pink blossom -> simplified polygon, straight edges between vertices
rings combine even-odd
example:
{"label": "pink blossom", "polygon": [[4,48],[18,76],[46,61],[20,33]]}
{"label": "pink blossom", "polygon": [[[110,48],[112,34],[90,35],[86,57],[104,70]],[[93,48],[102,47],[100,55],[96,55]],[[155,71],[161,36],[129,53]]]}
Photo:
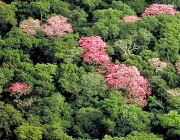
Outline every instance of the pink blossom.
{"label": "pink blossom", "polygon": [[32,90],[32,88],[24,82],[18,83],[20,82],[15,82],[14,84],[9,87],[4,89],[5,92],[10,92],[9,96],[15,96],[17,98],[21,97],[20,96],[29,94]]}
{"label": "pink blossom", "polygon": [[114,63],[110,63],[108,67],[108,69],[105,79],[107,83],[107,87],[110,89],[122,89],[127,90],[127,94],[125,97],[125,101],[131,103],[136,103],[140,105],[140,106],[144,106],[147,104],[146,100],[146,96],[151,94],[151,90],[150,85],[147,79],[140,75],[140,73],[136,67],[134,66],[127,66],[123,64],[119,65],[115,65]]}
{"label": "pink blossom", "polygon": [[108,55],[105,50],[106,47],[106,43],[100,38],[102,37],[96,36],[92,36],[88,37],[83,37],[79,39],[79,43],[82,48],[83,48],[83,52],[81,54],[84,59],[84,61],[91,63],[98,64],[102,64],[110,61],[110,59]]}
{"label": "pink blossom", "polygon": [[173,5],[169,4],[168,5],[164,4],[154,4],[150,5],[150,7],[145,9],[145,10],[142,14],[142,16],[152,15],[155,16],[161,14],[166,14],[166,13],[173,16],[179,13],[179,12],[175,10]]}
{"label": "pink blossom", "polygon": [[83,37],[79,39],[79,43],[83,50],[80,54],[86,62],[96,64],[100,65],[98,66],[97,72],[104,75],[106,82],[107,87],[111,90],[116,89],[122,89],[127,90],[127,95],[125,95],[125,102],[132,103],[136,103],[140,105],[140,106],[144,106],[147,104],[146,100],[146,96],[151,94],[151,90],[150,85],[147,79],[140,75],[140,73],[136,66],[131,66],[127,67],[127,66],[123,64],[119,65],[115,65],[115,64],[111,62],[109,57],[105,50],[106,46],[106,43],[102,41],[101,37],[97,36],[91,36],[89,37]]}
{"label": "pink blossom", "polygon": [[122,18],[123,21],[127,23],[130,22],[134,22],[140,19],[140,17],[136,16],[126,16]]}
{"label": "pink blossom", "polygon": [[178,88],[176,89],[167,89],[166,92],[171,95],[174,96],[180,96],[180,89]]}
{"label": "pink blossom", "polygon": [[160,61],[159,58],[152,58],[147,61],[151,64],[150,65],[154,67],[157,73],[158,72],[163,71],[166,67],[167,66],[167,62]]}
{"label": "pink blossom", "polygon": [[176,70],[178,75],[180,75],[180,60],[176,62],[175,65]]}
{"label": "pink blossom", "polygon": [[68,23],[67,22],[68,19],[66,17],[60,16],[56,15],[58,16],[54,16],[48,19],[46,24],[43,24],[41,27],[42,31],[49,37],[52,38],[61,36],[65,34],[67,34],[67,32],[71,32],[69,33],[73,32],[72,27],[72,25]]}
{"label": "pink blossom", "polygon": [[19,26],[20,26],[20,27],[23,31],[24,32],[29,35],[35,35],[36,34],[38,29],[40,29],[40,21],[37,19],[29,18],[29,19],[22,21]]}

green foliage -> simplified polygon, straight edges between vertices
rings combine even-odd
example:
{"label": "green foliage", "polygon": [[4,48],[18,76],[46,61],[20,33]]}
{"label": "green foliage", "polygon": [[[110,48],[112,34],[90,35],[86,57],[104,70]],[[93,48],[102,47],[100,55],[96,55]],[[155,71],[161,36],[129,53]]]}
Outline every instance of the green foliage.
{"label": "green foliage", "polygon": [[94,23],[92,27],[92,29],[96,35],[102,36],[105,39],[111,38],[110,39],[117,37],[119,34],[120,29],[121,25],[121,21],[118,19],[122,17],[122,11],[110,8],[109,9],[103,10],[97,10],[93,12],[93,17]]}
{"label": "green foliage", "polygon": [[34,93],[37,95],[42,96],[42,97],[51,95],[55,90],[55,87],[53,81],[54,83],[54,78],[57,72],[57,65],[55,64],[36,64],[35,67],[35,71],[34,76],[36,80],[34,82]]}
{"label": "green foliage", "polygon": [[26,139],[31,140],[38,140],[42,139],[42,129],[39,127],[33,126],[26,123],[27,124],[23,124],[16,128],[14,131],[15,134],[17,139],[20,140],[28,140]]}
{"label": "green foliage", "polygon": [[154,69],[150,66],[149,65],[146,60],[145,62],[142,57],[140,55],[136,55],[132,54],[130,55],[129,56],[129,57],[124,63],[129,66],[136,66],[142,75],[146,77],[150,77],[148,78],[152,77],[152,76],[154,73]]}
{"label": "green foliage", "polygon": [[[143,112],[141,108],[134,105],[128,104],[123,104],[123,99],[119,92],[118,91],[114,91],[110,93],[109,96],[99,103],[101,109],[104,115],[103,116],[102,123],[104,127],[105,131],[105,134],[109,134],[112,136],[124,136],[132,131],[139,131],[137,132],[144,131],[148,131],[152,115],[152,114],[149,113],[144,111]],[[138,124],[138,125],[135,124],[139,123]]]}
{"label": "green foliage", "polygon": [[98,74],[89,73],[81,76],[80,84],[82,87],[82,94],[85,96],[91,97],[97,95],[102,96],[104,92],[105,92],[107,88],[106,89],[105,83],[106,83],[103,77],[104,76],[102,76]]}
{"label": "green foliage", "polygon": [[124,2],[118,1],[112,1],[112,5],[111,3],[110,8],[119,10],[123,12],[122,14],[122,18],[123,17],[127,15],[135,15],[135,13],[131,8],[131,7],[126,4],[122,3]]}
{"label": "green foliage", "polygon": [[72,137],[67,135],[63,130],[60,125],[59,126],[56,122],[55,124],[47,125],[44,126],[45,129],[43,133],[43,138],[47,140],[53,140],[51,139],[60,140],[65,140],[63,139],[68,140],[73,140],[73,139]]}
{"label": "green foliage", "polygon": [[50,8],[50,2],[42,0],[41,0],[37,2],[30,2],[30,5],[32,5],[32,7],[36,7],[33,9],[37,10],[40,15],[40,20],[42,21],[43,16],[46,17],[46,13],[49,12]]}
{"label": "green foliage", "polygon": [[172,63],[173,63],[180,59],[179,52],[179,36],[177,32],[179,27],[179,22],[174,22],[176,21],[172,22],[172,21],[170,22],[163,22],[161,29],[160,28],[160,33],[161,37],[156,44],[154,49],[158,52],[161,59],[164,60],[168,61]]}
{"label": "green foliage", "polygon": [[145,8],[146,5],[147,7],[147,5],[145,1],[146,0],[125,0],[127,1],[123,0],[123,2],[130,6],[135,12],[139,14],[143,12]]}
{"label": "green foliage", "polygon": [[76,125],[74,127],[75,135],[79,136],[77,137],[82,137],[82,138],[86,139],[93,138],[91,139],[98,137],[102,135],[100,131],[102,128],[101,129],[101,124],[100,122],[103,114],[102,113],[99,109],[94,108],[90,107],[84,108],[84,107],[82,108],[76,112]]}
{"label": "green foliage", "polygon": [[[147,16],[141,17],[142,12],[150,4],[159,3],[172,4],[179,10],[180,0],[126,0],[121,1],[115,0],[38,0],[18,0],[10,1],[4,0],[0,5],[0,112],[0,139],[5,140],[24,139],[37,140],[43,139],[48,140],[54,139],[61,140],[70,140],[74,139],[79,140],[89,139],[118,140],[141,140],[180,139],[180,114],[180,108],[178,64],[176,63],[180,58],[180,37],[179,33],[180,27],[180,14],[173,16],[165,14],[155,16]],[[141,75],[147,78],[151,85],[152,91],[151,95],[147,99],[148,104],[144,108],[131,104],[126,104],[123,97],[127,89],[119,91],[113,90],[108,90],[104,78],[107,71],[107,67],[85,63],[80,55],[83,51],[78,42],[79,38],[87,36],[98,36],[102,37],[106,44],[106,50],[112,62],[116,64],[124,64],[128,66],[136,66],[140,72]],[[23,32],[18,25],[24,20],[30,17],[41,21],[42,26],[51,15],[57,15],[67,17],[69,22],[72,26],[73,32],[56,38],[48,38],[39,30],[36,35],[32,36]],[[32,92],[26,96],[22,96],[17,99],[8,95],[5,89],[16,82],[24,82],[32,87]],[[162,71],[158,71],[147,61],[152,58],[158,58],[167,65]],[[123,22],[123,16],[137,15],[139,19],[135,22]],[[103,74],[98,73],[101,67],[103,67]]]}
{"label": "green foliage", "polygon": [[[150,126],[151,119],[153,116],[149,113],[144,111],[143,112],[141,108],[134,105],[125,105],[120,108],[119,117],[116,125],[117,125],[118,128],[117,129],[118,131],[116,133],[121,136],[123,136],[128,133],[132,131],[139,131],[137,132],[144,131],[148,131],[150,129],[149,124]],[[139,125],[136,125],[137,124]]]}
{"label": "green foliage", "polygon": [[170,138],[174,139],[175,137],[179,138],[180,131],[179,127],[180,129],[179,123],[180,125],[179,121],[180,123],[180,116],[178,112],[173,110],[169,111],[169,113],[165,114],[164,114],[161,116],[159,116],[160,123],[163,128],[167,129],[167,130],[166,134],[168,138]]}
{"label": "green foliage", "polygon": [[[37,126],[40,126],[45,127],[42,125],[48,125],[48,129],[53,129],[53,125],[56,124],[60,126],[58,127],[62,127],[63,130],[67,130],[66,129],[71,127],[72,119],[71,114],[72,116],[72,110],[69,104],[65,102],[65,100],[63,96],[59,93],[55,93],[50,96],[51,97],[46,97],[37,99],[36,103],[32,105],[26,113],[26,115],[30,124]],[[42,131],[48,131],[46,128]]]}
{"label": "green foliage", "polygon": [[71,64],[62,64],[60,68],[60,77],[58,81],[58,82],[63,89],[67,92],[75,94],[77,96],[80,91],[81,93],[82,88],[83,87],[79,86],[80,82],[80,79],[83,74],[85,74],[85,72],[83,68],[84,67],[78,67],[77,65],[73,64],[69,63]]}
{"label": "green foliage", "polygon": [[[53,49],[55,50],[55,54],[54,55],[58,62],[66,63],[70,63],[78,61],[79,57],[79,52],[81,48],[79,47],[78,43],[77,39],[78,41],[78,35],[70,34],[68,34],[54,40],[53,45]],[[48,53],[50,53],[49,51],[48,49]]]}
{"label": "green foliage", "polygon": [[7,133],[12,133],[10,132],[14,130],[12,129],[16,127],[23,121],[22,117],[22,114],[11,105],[9,104],[5,104],[4,102],[0,101],[0,119],[1,117],[0,122],[0,138],[1,136],[1,139],[4,134],[5,136],[9,134]]}
{"label": "green foliage", "polygon": [[164,139],[160,138],[152,133],[144,133],[146,132],[139,133],[135,132],[137,133],[130,134],[125,137],[112,137],[108,135],[105,135],[103,139],[101,140],[162,140]]}
{"label": "green foliage", "polygon": [[[158,19],[153,16],[145,16],[143,17],[139,20],[136,22],[138,27],[140,28],[144,28],[148,30],[149,31],[154,31],[154,33],[157,33],[158,27],[159,29],[159,24],[160,24],[158,20]],[[157,36],[157,34],[154,35]]]}
{"label": "green foliage", "polygon": [[25,51],[26,51],[31,48],[33,47],[37,47],[39,42],[40,41],[32,36],[29,36],[25,33],[19,28],[13,28],[11,31],[6,34],[5,45],[6,43],[5,47],[10,47],[14,49],[21,49]]}
{"label": "green foliage", "polygon": [[172,88],[180,87],[179,86],[179,77],[176,73],[176,71],[173,65],[172,64],[168,64],[165,69],[164,71],[163,69],[161,76],[162,74],[162,79],[164,79],[167,83],[168,86]]}
{"label": "green foliage", "polygon": [[71,13],[69,9],[70,5],[69,3],[57,0],[51,0],[50,3],[50,11],[52,11],[52,13],[63,15],[63,16],[68,17],[69,14]]}
{"label": "green foliage", "polygon": [[15,27],[17,24],[17,19],[15,17],[15,11],[17,11],[16,4],[17,3],[12,2],[11,4],[7,4],[3,2],[1,2],[0,5],[0,35],[2,35],[2,34],[7,32],[10,28]]}

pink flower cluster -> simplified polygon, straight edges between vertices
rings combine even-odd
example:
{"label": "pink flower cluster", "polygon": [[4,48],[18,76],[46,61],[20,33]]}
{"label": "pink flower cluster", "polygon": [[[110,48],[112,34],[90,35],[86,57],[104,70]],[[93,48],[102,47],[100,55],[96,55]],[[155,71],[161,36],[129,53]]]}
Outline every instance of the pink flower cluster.
{"label": "pink flower cluster", "polygon": [[18,83],[20,82],[16,82],[11,86],[9,87],[4,89],[5,92],[10,92],[9,96],[16,96],[14,97],[19,98],[20,96],[29,94],[32,90],[32,87],[31,87],[24,82]]}
{"label": "pink flower cluster", "polygon": [[178,75],[180,75],[180,60],[175,63],[176,70]]}
{"label": "pink flower cluster", "polygon": [[37,30],[40,30],[44,32],[44,34],[51,38],[53,38],[61,36],[65,34],[67,34],[67,32],[73,32],[71,24],[67,23],[67,19],[68,20],[66,17],[60,16],[56,15],[58,16],[54,16],[48,19],[46,24],[40,25],[40,21],[37,19],[30,18],[21,22],[19,26],[20,26],[20,27],[26,34],[31,35],[35,35],[37,32]]}
{"label": "pink flower cluster", "polygon": [[163,62],[158,59],[160,58],[152,58],[148,60],[148,63],[150,63],[150,65],[154,67],[157,73],[158,72],[163,71],[166,67],[167,66],[167,62]]}
{"label": "pink flower cluster", "polygon": [[123,21],[127,23],[130,22],[135,22],[141,18],[137,16],[126,16],[122,18]]}
{"label": "pink flower cluster", "polygon": [[140,106],[144,106],[147,104],[146,100],[146,96],[151,94],[151,90],[150,85],[147,79],[142,76],[140,76],[140,72],[138,70],[135,66],[129,66],[129,67],[123,64],[119,65],[115,65],[114,63],[110,63],[108,67],[108,71],[105,77],[105,79],[107,83],[107,87],[110,89],[122,89],[127,90],[127,94],[125,97],[125,102],[132,103],[136,103],[140,105]]}
{"label": "pink flower cluster", "polygon": [[145,9],[145,10],[142,14],[142,16],[152,15],[155,16],[161,14],[165,14],[166,13],[173,16],[179,13],[179,12],[175,10],[173,5],[169,4],[165,5],[167,4],[154,4],[150,5],[150,7]]}
{"label": "pink flower cluster", "polygon": [[102,64],[110,61],[110,59],[108,55],[105,50],[106,47],[106,43],[100,38],[102,37],[96,36],[92,36],[88,37],[83,37],[79,39],[79,43],[82,48],[83,48],[83,52],[81,54],[84,59],[84,61],[91,63],[98,64]]}
{"label": "pink flower cluster", "polygon": [[142,76],[140,76],[140,72],[138,70],[135,66],[131,66],[127,67],[127,66],[123,64],[119,65],[115,65],[115,64],[111,62],[109,57],[105,50],[106,44],[106,43],[102,41],[101,37],[97,36],[89,36],[91,37],[86,37],[80,38],[79,43],[82,48],[83,48],[83,53],[82,51],[81,55],[85,61],[89,63],[98,64],[99,68],[97,69],[98,73],[103,74],[105,78],[106,82],[108,88],[112,90],[115,89],[122,89],[127,90],[127,94],[125,97],[125,101],[129,103],[136,103],[140,105],[140,106],[144,106],[147,104],[146,99],[146,95],[150,95],[151,94],[151,90],[150,85],[147,79]]}
{"label": "pink flower cluster", "polygon": [[20,27],[26,34],[31,35],[35,35],[36,34],[38,29],[40,29],[40,21],[37,19],[29,18],[29,19],[22,21],[19,26],[20,26]]}
{"label": "pink flower cluster", "polygon": [[43,32],[48,36],[52,38],[61,36],[63,35],[68,33],[66,32],[71,32],[69,33],[73,32],[71,24],[67,23],[67,20],[69,20],[65,17],[61,16],[56,15],[58,16],[54,16],[48,19],[46,24],[43,24],[41,27]]}
{"label": "pink flower cluster", "polygon": [[180,96],[180,89],[179,88],[177,89],[167,89],[166,92],[173,96]]}

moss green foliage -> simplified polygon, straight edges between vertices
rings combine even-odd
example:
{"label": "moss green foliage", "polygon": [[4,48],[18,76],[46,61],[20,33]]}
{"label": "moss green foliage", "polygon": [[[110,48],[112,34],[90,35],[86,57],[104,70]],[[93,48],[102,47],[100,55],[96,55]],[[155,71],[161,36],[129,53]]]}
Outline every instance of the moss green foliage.
{"label": "moss green foliage", "polygon": [[[180,140],[180,87],[179,63],[180,57],[180,14],[173,15],[165,14],[160,14],[156,16],[141,16],[144,10],[152,4],[173,4],[176,11],[180,10],[180,0],[37,0],[2,0],[0,3],[0,140],[7,140],[91,140],[168,140]],[[103,65],[85,62],[82,57],[83,49],[79,44],[79,38],[88,36],[100,36],[106,45],[106,52],[110,58],[109,61],[116,64],[123,64],[137,67],[141,75],[147,79],[151,87],[151,95],[147,97],[147,106],[141,107],[134,103],[125,103],[125,98],[128,93],[128,89],[120,89],[112,90],[108,89],[105,79],[108,63]],[[40,26],[47,23],[48,18],[59,15],[63,16],[66,21],[73,32],[64,32],[59,37],[49,38],[42,31]],[[18,98],[11,96],[11,91],[6,89],[16,83],[25,83],[33,89],[28,95],[23,95]],[[36,34],[26,34],[20,27],[20,23],[30,18],[36,20],[40,25],[31,29],[35,29]],[[127,22],[122,19],[126,16],[138,16],[136,21]],[[148,60],[153,59],[162,63],[153,64]],[[98,54],[100,50],[90,49],[94,54]],[[165,65],[161,69],[161,64]],[[119,77],[113,77],[115,80]]]}

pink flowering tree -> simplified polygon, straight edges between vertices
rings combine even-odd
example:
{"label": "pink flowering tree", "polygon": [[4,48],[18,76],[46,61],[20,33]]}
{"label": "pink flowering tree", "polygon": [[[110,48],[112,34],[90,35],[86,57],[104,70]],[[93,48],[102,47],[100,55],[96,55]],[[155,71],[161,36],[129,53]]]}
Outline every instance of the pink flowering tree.
{"label": "pink flowering tree", "polygon": [[110,59],[107,53],[106,52],[105,47],[106,49],[106,43],[102,40],[100,36],[91,36],[89,37],[83,37],[79,39],[79,43],[82,48],[83,48],[83,52],[81,52],[81,56],[83,57],[84,61],[88,62],[89,63],[97,64],[101,65],[105,63],[110,62]]}
{"label": "pink flowering tree", "polygon": [[130,22],[135,22],[141,18],[137,16],[126,16],[122,18],[123,21],[127,23]]}
{"label": "pink flowering tree", "polygon": [[151,5],[150,6],[150,7],[145,9],[145,10],[142,14],[142,16],[152,15],[155,16],[161,14],[168,14],[173,16],[179,13],[179,12],[175,10],[173,5],[169,4],[165,5],[167,4],[153,4]]}
{"label": "pink flowering tree", "polygon": [[167,62],[160,61],[159,58],[152,58],[148,60],[148,63],[152,66],[154,67],[156,72],[161,72],[162,71],[166,68],[167,64]]}
{"label": "pink flowering tree", "polygon": [[20,26],[20,27],[23,31],[24,32],[28,35],[35,35],[37,32],[37,30],[40,30],[40,21],[37,19],[29,18],[29,19],[22,21],[19,26]]}
{"label": "pink flowering tree", "polygon": [[178,75],[180,75],[180,60],[176,62],[175,65],[176,70]]}
{"label": "pink flowering tree", "polygon": [[24,82],[15,82],[14,84],[9,87],[4,89],[5,92],[9,92],[10,94],[8,95],[13,97],[14,95],[15,98],[19,98],[21,96],[29,94],[32,90],[32,87],[27,84]]}
{"label": "pink flowering tree", "polygon": [[98,36],[92,36],[88,37],[83,37],[79,39],[79,43],[83,50],[80,54],[86,62],[94,64],[98,64],[97,72],[100,74],[103,74],[106,81],[106,86],[111,90],[117,89],[115,90],[125,90],[126,95],[125,96],[124,101],[130,103],[135,103],[141,106],[145,106],[147,104],[146,100],[146,96],[150,95],[151,94],[151,90],[150,85],[147,79],[140,75],[140,73],[136,67],[134,66],[129,66],[129,67],[123,64],[119,65],[116,65],[110,61],[110,59],[105,49],[106,47],[106,43]]}
{"label": "pink flowering tree", "polygon": [[46,35],[51,38],[53,38],[61,36],[68,33],[66,32],[70,32],[69,33],[73,32],[72,27],[72,25],[68,23],[67,22],[68,19],[66,17],[55,15],[57,16],[54,16],[48,19],[46,24],[41,25],[41,28],[42,30],[45,34]]}
{"label": "pink flowering tree", "polygon": [[130,103],[135,103],[141,106],[145,106],[147,104],[146,100],[146,96],[148,96],[151,94],[151,90],[150,85],[147,79],[140,75],[140,73],[136,67],[134,66],[127,66],[123,64],[119,65],[115,65],[114,63],[110,63],[108,67],[108,70],[106,74],[105,79],[107,83],[107,87],[110,89],[118,89],[125,90],[126,95],[125,96],[124,101]]}

